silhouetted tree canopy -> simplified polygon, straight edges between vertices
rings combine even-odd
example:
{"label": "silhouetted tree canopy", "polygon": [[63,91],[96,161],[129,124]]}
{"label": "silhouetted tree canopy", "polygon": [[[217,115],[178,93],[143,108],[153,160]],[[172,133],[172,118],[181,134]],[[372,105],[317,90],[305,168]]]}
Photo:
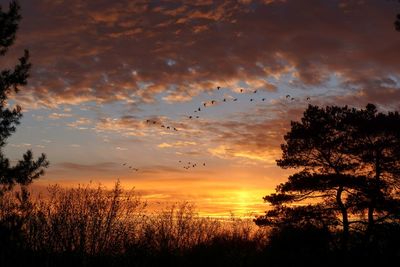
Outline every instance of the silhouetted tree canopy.
{"label": "silhouetted tree canopy", "polygon": [[[44,169],[49,165],[44,154],[35,160],[31,151],[29,149],[18,162],[13,167],[10,163],[10,161],[4,154],[3,149],[6,144],[7,138],[16,131],[16,127],[19,123],[22,116],[21,107],[17,106],[11,109],[7,100],[12,92],[18,93],[20,86],[27,85],[27,80],[31,66],[29,62],[29,52],[25,49],[24,54],[20,59],[18,63],[11,69],[5,69],[0,71],[0,195],[5,191],[11,189],[15,184],[26,185],[30,183],[35,179],[43,175]],[[20,13],[20,8],[17,2],[13,1],[9,4],[9,11],[4,11],[0,5],[0,56],[4,56],[15,39],[19,22],[21,18]]]}
{"label": "silhouetted tree canopy", "polygon": [[286,168],[291,168],[299,171],[288,177],[288,181],[277,186],[276,193],[265,196],[264,200],[272,205],[273,209],[267,211],[265,215],[256,219],[257,224],[279,227],[290,225],[299,226],[309,224],[323,228],[335,229],[340,225],[342,234],[342,246],[346,249],[351,228],[363,233],[369,241],[373,240],[375,231],[378,225],[394,222],[399,216],[400,201],[399,197],[400,173],[400,117],[399,112],[379,113],[374,105],[368,104],[365,109],[360,109],[333,106],[324,108],[310,105],[305,112],[300,122],[291,122],[291,130],[284,136],[285,142],[281,147],[283,152],[282,159],[276,161],[279,167]]}

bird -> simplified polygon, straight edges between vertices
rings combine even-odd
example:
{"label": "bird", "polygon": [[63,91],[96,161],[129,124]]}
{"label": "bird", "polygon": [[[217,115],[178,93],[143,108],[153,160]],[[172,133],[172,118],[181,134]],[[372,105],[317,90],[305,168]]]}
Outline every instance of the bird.
{"label": "bird", "polygon": [[207,103],[203,103],[203,106],[206,107]]}
{"label": "bird", "polygon": [[192,116],[187,117],[190,119],[192,119]]}
{"label": "bird", "polygon": [[296,99],[292,97],[291,99],[292,101]]}
{"label": "bird", "polygon": [[220,86],[217,86],[217,90],[220,90]]}
{"label": "bird", "polygon": [[262,101],[265,101],[265,98],[262,98]]}
{"label": "bird", "polygon": [[255,89],[253,93],[257,93],[257,89],[256,91]]}
{"label": "bird", "polygon": [[250,102],[254,101],[252,100],[254,99],[250,99]]}
{"label": "bird", "polygon": [[196,118],[199,118],[199,116],[196,116]]}
{"label": "bird", "polygon": [[199,113],[201,110],[200,106],[198,109]]}
{"label": "bird", "polygon": [[224,97],[223,102],[226,102],[226,99]]}
{"label": "bird", "polygon": [[162,128],[165,128],[165,125],[161,125]]}
{"label": "bird", "polygon": [[174,131],[178,131],[177,128],[174,127],[173,129]]}
{"label": "bird", "polygon": [[237,101],[237,98],[234,98],[233,101]]}
{"label": "bird", "polygon": [[289,93],[287,96],[286,94],[286,98],[290,98],[290,97]]}
{"label": "bird", "polygon": [[149,121],[151,120],[146,120],[147,123],[151,122]]}
{"label": "bird", "polygon": [[241,94],[243,91],[243,89],[240,89]]}
{"label": "bird", "polygon": [[180,163],[181,163],[181,160],[177,161]]}
{"label": "bird", "polygon": [[124,163],[122,165],[124,166],[128,163]]}
{"label": "bird", "polygon": [[203,162],[203,166],[206,166],[205,162],[204,164]]}
{"label": "bird", "polygon": [[309,98],[308,96],[306,100],[310,100],[310,96]]}
{"label": "bird", "polygon": [[153,121],[153,124],[156,124],[156,121]]}
{"label": "bird", "polygon": [[170,129],[170,126],[165,127],[168,129]]}
{"label": "bird", "polygon": [[211,104],[213,104],[217,101],[213,100],[212,99]]}

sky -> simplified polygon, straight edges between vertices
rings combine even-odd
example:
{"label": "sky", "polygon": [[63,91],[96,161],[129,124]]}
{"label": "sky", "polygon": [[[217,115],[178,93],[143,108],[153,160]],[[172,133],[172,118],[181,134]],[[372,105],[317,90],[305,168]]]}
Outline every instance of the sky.
{"label": "sky", "polygon": [[[33,65],[28,83],[18,94],[11,97],[10,105],[20,104],[23,108],[24,116],[16,132],[8,141],[4,154],[16,161],[29,148],[37,155],[46,154],[51,164],[45,175],[34,183],[39,186],[57,183],[68,187],[91,182],[111,187],[118,179],[125,188],[134,188],[143,198],[154,205],[184,201],[195,202],[200,214],[218,216],[258,214],[267,208],[261,197],[269,194],[294,171],[280,169],[274,160],[281,158],[280,144],[284,142],[283,136],[290,128],[290,120],[299,120],[307,105],[347,105],[362,108],[368,103],[374,103],[382,110],[400,110],[400,33],[395,31],[393,23],[400,10],[400,4],[395,1],[371,0],[319,0],[166,1],[146,0],[134,1],[84,0],[20,0],[22,19],[15,44],[1,62],[0,67],[12,66],[27,48],[30,52]],[[1,7],[6,10],[8,1],[0,0]]]}

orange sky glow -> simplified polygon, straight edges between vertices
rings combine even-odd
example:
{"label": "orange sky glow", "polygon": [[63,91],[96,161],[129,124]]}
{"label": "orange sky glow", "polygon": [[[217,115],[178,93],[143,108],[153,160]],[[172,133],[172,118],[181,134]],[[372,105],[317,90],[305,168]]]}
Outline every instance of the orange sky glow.
{"label": "orange sky glow", "polygon": [[[118,179],[124,188],[133,188],[154,208],[161,204],[188,201],[195,204],[199,213],[205,216],[248,216],[261,213],[268,208],[261,198],[270,193],[294,171],[277,168],[275,160],[281,157],[280,145],[284,142],[283,136],[290,128],[290,120],[299,120],[307,105],[348,105],[362,108],[370,101],[382,109],[400,109],[400,63],[399,59],[400,36],[393,28],[395,2],[389,1],[311,1],[307,0],[185,1],[139,1],[21,0],[22,19],[15,44],[2,62],[2,67],[13,64],[25,47],[31,52],[32,69],[28,83],[9,104],[21,104],[24,116],[16,132],[9,140],[4,153],[12,159],[17,159],[29,148],[37,155],[44,152],[51,163],[45,175],[35,182],[35,186],[44,187],[50,184],[69,186],[94,182],[110,188]],[[6,7],[8,1],[0,0],[0,6]]]}

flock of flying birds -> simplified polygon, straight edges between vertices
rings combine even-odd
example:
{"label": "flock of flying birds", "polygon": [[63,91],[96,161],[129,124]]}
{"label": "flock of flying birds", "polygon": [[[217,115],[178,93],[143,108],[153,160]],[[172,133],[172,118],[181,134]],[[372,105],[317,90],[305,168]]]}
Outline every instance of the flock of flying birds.
{"label": "flock of flying birds", "polygon": [[139,172],[139,169],[134,167],[130,165],[128,167],[127,163],[123,163],[122,166],[126,166],[129,170],[137,172],[138,170]]}
{"label": "flock of flying birds", "polygon": [[[233,97],[228,98],[226,97],[221,100],[217,100],[213,99],[208,101],[202,102],[200,106],[193,111],[193,112],[197,114],[192,114],[185,116],[189,119],[199,119],[200,117],[198,114],[203,111],[208,107],[215,105],[221,102],[223,103],[230,102],[234,102],[238,101],[238,98],[231,98]],[[156,120],[152,120],[148,119],[147,118],[146,123],[150,125],[155,125],[159,126],[168,130],[178,131],[179,130],[175,127],[164,124]],[[295,98],[288,94],[287,96],[286,94],[286,100],[288,100],[293,101],[297,99]],[[254,98],[250,98],[250,102],[254,102],[258,99]],[[264,102],[268,99],[264,97],[265,98],[261,98],[261,101]],[[257,94],[258,90],[255,90],[251,92],[254,94]],[[244,93],[244,89],[240,89],[240,93]],[[218,85],[217,90],[219,90],[222,88]],[[309,101],[311,97],[307,97],[306,100]]]}
{"label": "flock of flying birds", "polygon": [[183,166],[183,168],[189,170],[187,169],[198,167],[196,166],[201,166],[205,167],[206,165],[206,164],[204,161],[202,164],[198,164],[194,162],[190,162],[190,161],[185,164],[182,160],[177,161],[182,164],[182,163],[186,165]]}
{"label": "flock of flying birds", "polygon": [[[237,102],[238,98],[229,97],[229,98],[226,97],[221,100],[217,100],[213,99],[205,102],[202,102],[200,106],[193,111],[193,112],[197,114],[192,114],[185,116],[190,120],[195,119],[199,119],[200,117],[198,114],[203,111],[208,107],[215,105],[221,102],[223,103],[230,102]],[[158,126],[167,130],[175,131],[179,131],[177,128],[170,125],[165,124],[159,121],[147,119],[145,124],[151,125]],[[194,162],[188,162],[182,167],[186,170],[200,166],[206,167],[206,162],[198,164]],[[130,170],[136,172],[140,170],[132,166],[128,166],[127,163],[123,163],[122,165],[127,167]],[[297,99],[287,93],[285,99],[289,101],[294,101]],[[248,100],[251,102],[255,102],[258,98],[253,97]],[[255,95],[258,93],[258,90],[255,90],[251,93]],[[264,96],[261,100],[263,103],[267,100]],[[240,89],[240,93],[244,93],[245,91],[244,89]],[[310,97],[306,97],[306,101],[310,101]],[[219,86],[217,86],[217,90],[220,90],[222,88]],[[181,164],[183,164],[182,160],[177,161]]]}

